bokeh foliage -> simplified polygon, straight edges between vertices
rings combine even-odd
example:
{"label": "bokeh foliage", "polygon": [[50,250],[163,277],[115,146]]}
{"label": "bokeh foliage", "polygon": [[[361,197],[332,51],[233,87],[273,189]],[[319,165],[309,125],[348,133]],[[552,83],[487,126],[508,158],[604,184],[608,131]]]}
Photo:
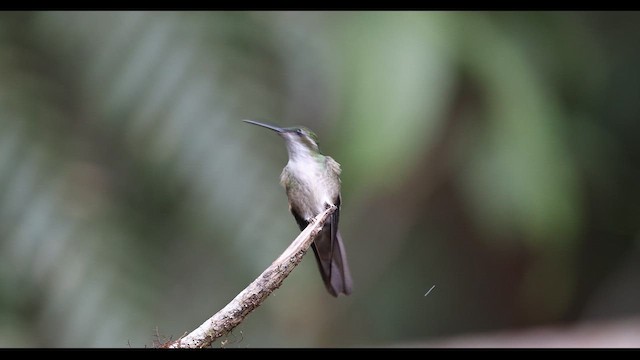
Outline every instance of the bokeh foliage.
{"label": "bokeh foliage", "polygon": [[229,337],[226,347],[381,346],[456,334],[635,313],[639,311],[637,244],[640,214],[640,161],[638,144],[640,104],[640,13],[506,12],[47,12],[0,12],[0,346],[102,347],[151,346],[154,334],[175,338],[194,328],[220,308],[277,257],[298,232],[277,179],[287,159],[282,141],[271,133],[243,124],[240,119],[265,120],[285,126],[306,125],[319,133],[321,149],[343,165],[343,203],[341,223],[355,282],[353,296],[335,299],[326,294],[313,261],[307,259],[275,294]]}

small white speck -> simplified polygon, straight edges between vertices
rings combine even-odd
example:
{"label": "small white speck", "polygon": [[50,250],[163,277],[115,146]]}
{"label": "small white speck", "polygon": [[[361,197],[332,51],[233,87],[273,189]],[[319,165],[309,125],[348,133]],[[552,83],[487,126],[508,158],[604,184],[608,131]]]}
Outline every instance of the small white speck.
{"label": "small white speck", "polygon": [[425,298],[435,287],[435,285],[434,285],[424,294]]}

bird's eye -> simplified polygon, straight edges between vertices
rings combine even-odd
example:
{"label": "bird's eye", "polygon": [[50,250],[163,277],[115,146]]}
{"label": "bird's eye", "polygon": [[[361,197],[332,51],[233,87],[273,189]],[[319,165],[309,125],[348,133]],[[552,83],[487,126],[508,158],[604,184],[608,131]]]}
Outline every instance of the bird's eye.
{"label": "bird's eye", "polygon": [[303,134],[303,133],[302,129],[298,129],[295,131],[299,134]]}

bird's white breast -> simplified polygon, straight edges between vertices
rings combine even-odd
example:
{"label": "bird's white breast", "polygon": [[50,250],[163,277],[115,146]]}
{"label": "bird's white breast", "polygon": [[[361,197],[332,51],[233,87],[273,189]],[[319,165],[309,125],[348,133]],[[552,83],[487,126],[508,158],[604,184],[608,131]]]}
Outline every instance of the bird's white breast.
{"label": "bird's white breast", "polygon": [[290,160],[287,165],[290,174],[296,178],[299,183],[300,190],[305,195],[301,197],[301,202],[299,205],[303,217],[307,219],[315,216],[325,210],[325,204],[333,204],[335,188],[332,192],[330,185],[325,180],[327,175],[325,165],[318,162],[322,160],[312,156],[305,156]]}

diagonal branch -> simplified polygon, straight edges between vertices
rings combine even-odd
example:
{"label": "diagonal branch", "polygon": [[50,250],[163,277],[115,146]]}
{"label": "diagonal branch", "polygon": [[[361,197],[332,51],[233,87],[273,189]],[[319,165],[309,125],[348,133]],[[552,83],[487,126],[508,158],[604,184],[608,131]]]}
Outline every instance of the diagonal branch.
{"label": "diagonal branch", "polygon": [[278,288],[289,274],[301,261],[304,255],[322,228],[325,222],[337,208],[332,206],[316,217],[316,221],[310,223],[281,255],[255,280],[234,298],[231,302],[196,329],[190,333],[176,341],[162,346],[169,348],[197,348],[208,347],[218,338],[226,334],[242,322],[247,315],[256,308],[274,291]]}

